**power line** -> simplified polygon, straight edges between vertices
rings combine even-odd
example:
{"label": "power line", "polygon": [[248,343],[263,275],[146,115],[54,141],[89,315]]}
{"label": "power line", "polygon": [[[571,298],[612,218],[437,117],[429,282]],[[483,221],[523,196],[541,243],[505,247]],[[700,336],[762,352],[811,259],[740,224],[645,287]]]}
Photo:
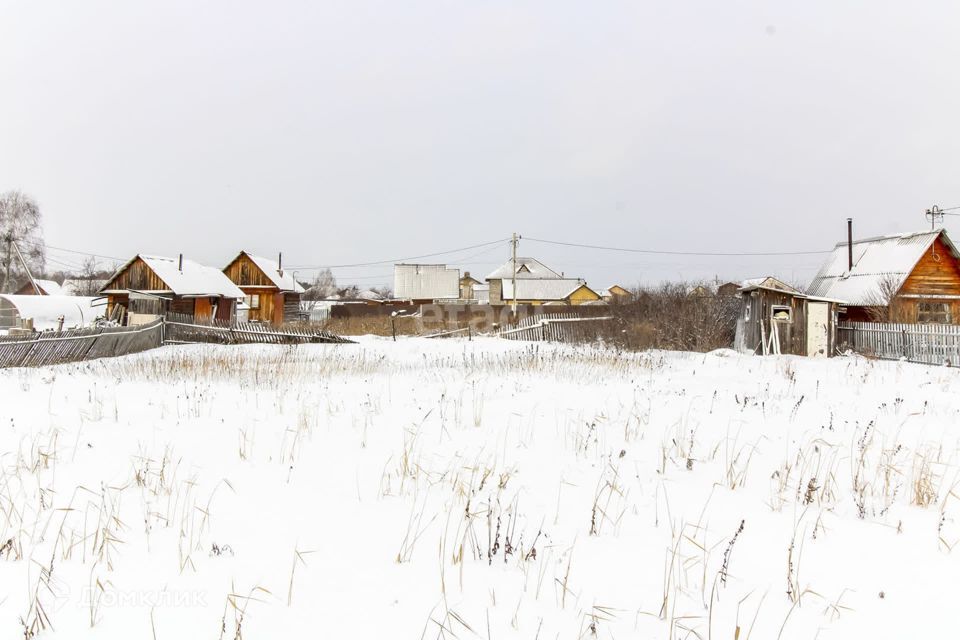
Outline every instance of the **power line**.
{"label": "power line", "polygon": [[47,249],[81,255],[118,261],[122,262],[127,259],[104,255],[88,252],[58,247],[43,243],[26,240],[21,240],[19,241],[25,244],[30,244],[36,246],[41,246]]}
{"label": "power line", "polygon": [[287,267],[288,270],[308,271],[310,270],[350,268],[400,263],[410,260],[414,260],[452,254],[479,248],[507,242],[506,238],[493,241],[469,246],[457,249],[429,254],[369,262],[334,265],[304,266],[295,266]]}
{"label": "power line", "polygon": [[820,255],[832,253],[832,250],[783,252],[700,252],[626,248],[593,245],[558,241],[524,237],[523,240],[555,245],[589,249],[635,253],[661,255],[690,256],[709,256],[713,257],[752,256],[762,257],[804,255]]}

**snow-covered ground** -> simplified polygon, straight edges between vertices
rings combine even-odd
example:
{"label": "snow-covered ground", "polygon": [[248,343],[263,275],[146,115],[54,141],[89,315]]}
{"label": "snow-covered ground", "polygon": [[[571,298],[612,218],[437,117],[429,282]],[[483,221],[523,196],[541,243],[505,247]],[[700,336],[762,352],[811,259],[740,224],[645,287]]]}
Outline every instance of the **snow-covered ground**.
{"label": "snow-covered ground", "polygon": [[957,456],[960,378],[955,370],[857,359],[749,358],[732,354],[630,353],[496,340],[365,340],[358,345],[170,347],[136,356],[49,368],[0,371],[0,636],[55,638],[490,638],[805,638],[947,637],[957,629],[960,522]]}

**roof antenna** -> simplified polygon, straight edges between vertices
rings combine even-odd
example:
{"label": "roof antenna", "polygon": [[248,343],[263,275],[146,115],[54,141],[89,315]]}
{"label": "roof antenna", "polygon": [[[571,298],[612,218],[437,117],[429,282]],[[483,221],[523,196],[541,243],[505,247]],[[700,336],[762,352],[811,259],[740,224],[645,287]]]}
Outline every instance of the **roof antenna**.
{"label": "roof antenna", "polygon": [[935,230],[935,225],[938,220],[942,225],[944,216],[943,210],[941,210],[938,205],[934,205],[925,211],[925,216],[929,218],[931,223],[931,230]]}

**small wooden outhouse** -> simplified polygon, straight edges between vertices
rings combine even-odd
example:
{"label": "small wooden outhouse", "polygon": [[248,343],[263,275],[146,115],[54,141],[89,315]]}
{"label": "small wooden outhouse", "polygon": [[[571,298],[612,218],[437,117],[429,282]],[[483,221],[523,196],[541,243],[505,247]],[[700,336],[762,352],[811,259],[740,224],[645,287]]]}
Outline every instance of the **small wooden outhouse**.
{"label": "small wooden outhouse", "polygon": [[843,303],[836,300],[808,295],[773,279],[763,279],[758,281],[748,281],[740,290],[741,306],[736,328],[735,349],[741,352],[768,355],[789,354],[816,357],[830,357],[836,348],[836,325],[839,312],[843,310]]}

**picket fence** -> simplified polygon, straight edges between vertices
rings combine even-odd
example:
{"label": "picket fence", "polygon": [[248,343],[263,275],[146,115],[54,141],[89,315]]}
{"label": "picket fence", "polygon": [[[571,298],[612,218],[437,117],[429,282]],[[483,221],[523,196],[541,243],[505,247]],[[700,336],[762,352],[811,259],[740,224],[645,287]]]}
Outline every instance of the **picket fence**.
{"label": "picket fence", "polygon": [[583,317],[573,313],[556,313],[554,314],[537,314],[529,316],[519,321],[515,327],[499,330],[498,337],[512,340],[572,342],[593,338],[597,337],[597,328],[595,323],[613,320],[613,316]]}
{"label": "picket fence", "polygon": [[102,327],[46,332],[25,336],[0,336],[0,368],[49,365],[131,354],[161,346],[163,342],[163,320],[158,320],[149,324],[131,327]]}
{"label": "picket fence", "polygon": [[837,343],[840,350],[850,349],[857,353],[883,359],[900,359],[924,364],[957,366],[960,362],[960,325],[853,322],[839,322],[837,326]]}
{"label": "picket fence", "polygon": [[352,344],[352,341],[327,331],[292,327],[276,327],[260,323],[233,323],[226,321],[210,319],[198,319],[189,315],[169,313],[165,319],[165,343],[172,344],[207,343],[220,344],[249,344],[253,343],[276,344],[330,343],[341,344]]}

